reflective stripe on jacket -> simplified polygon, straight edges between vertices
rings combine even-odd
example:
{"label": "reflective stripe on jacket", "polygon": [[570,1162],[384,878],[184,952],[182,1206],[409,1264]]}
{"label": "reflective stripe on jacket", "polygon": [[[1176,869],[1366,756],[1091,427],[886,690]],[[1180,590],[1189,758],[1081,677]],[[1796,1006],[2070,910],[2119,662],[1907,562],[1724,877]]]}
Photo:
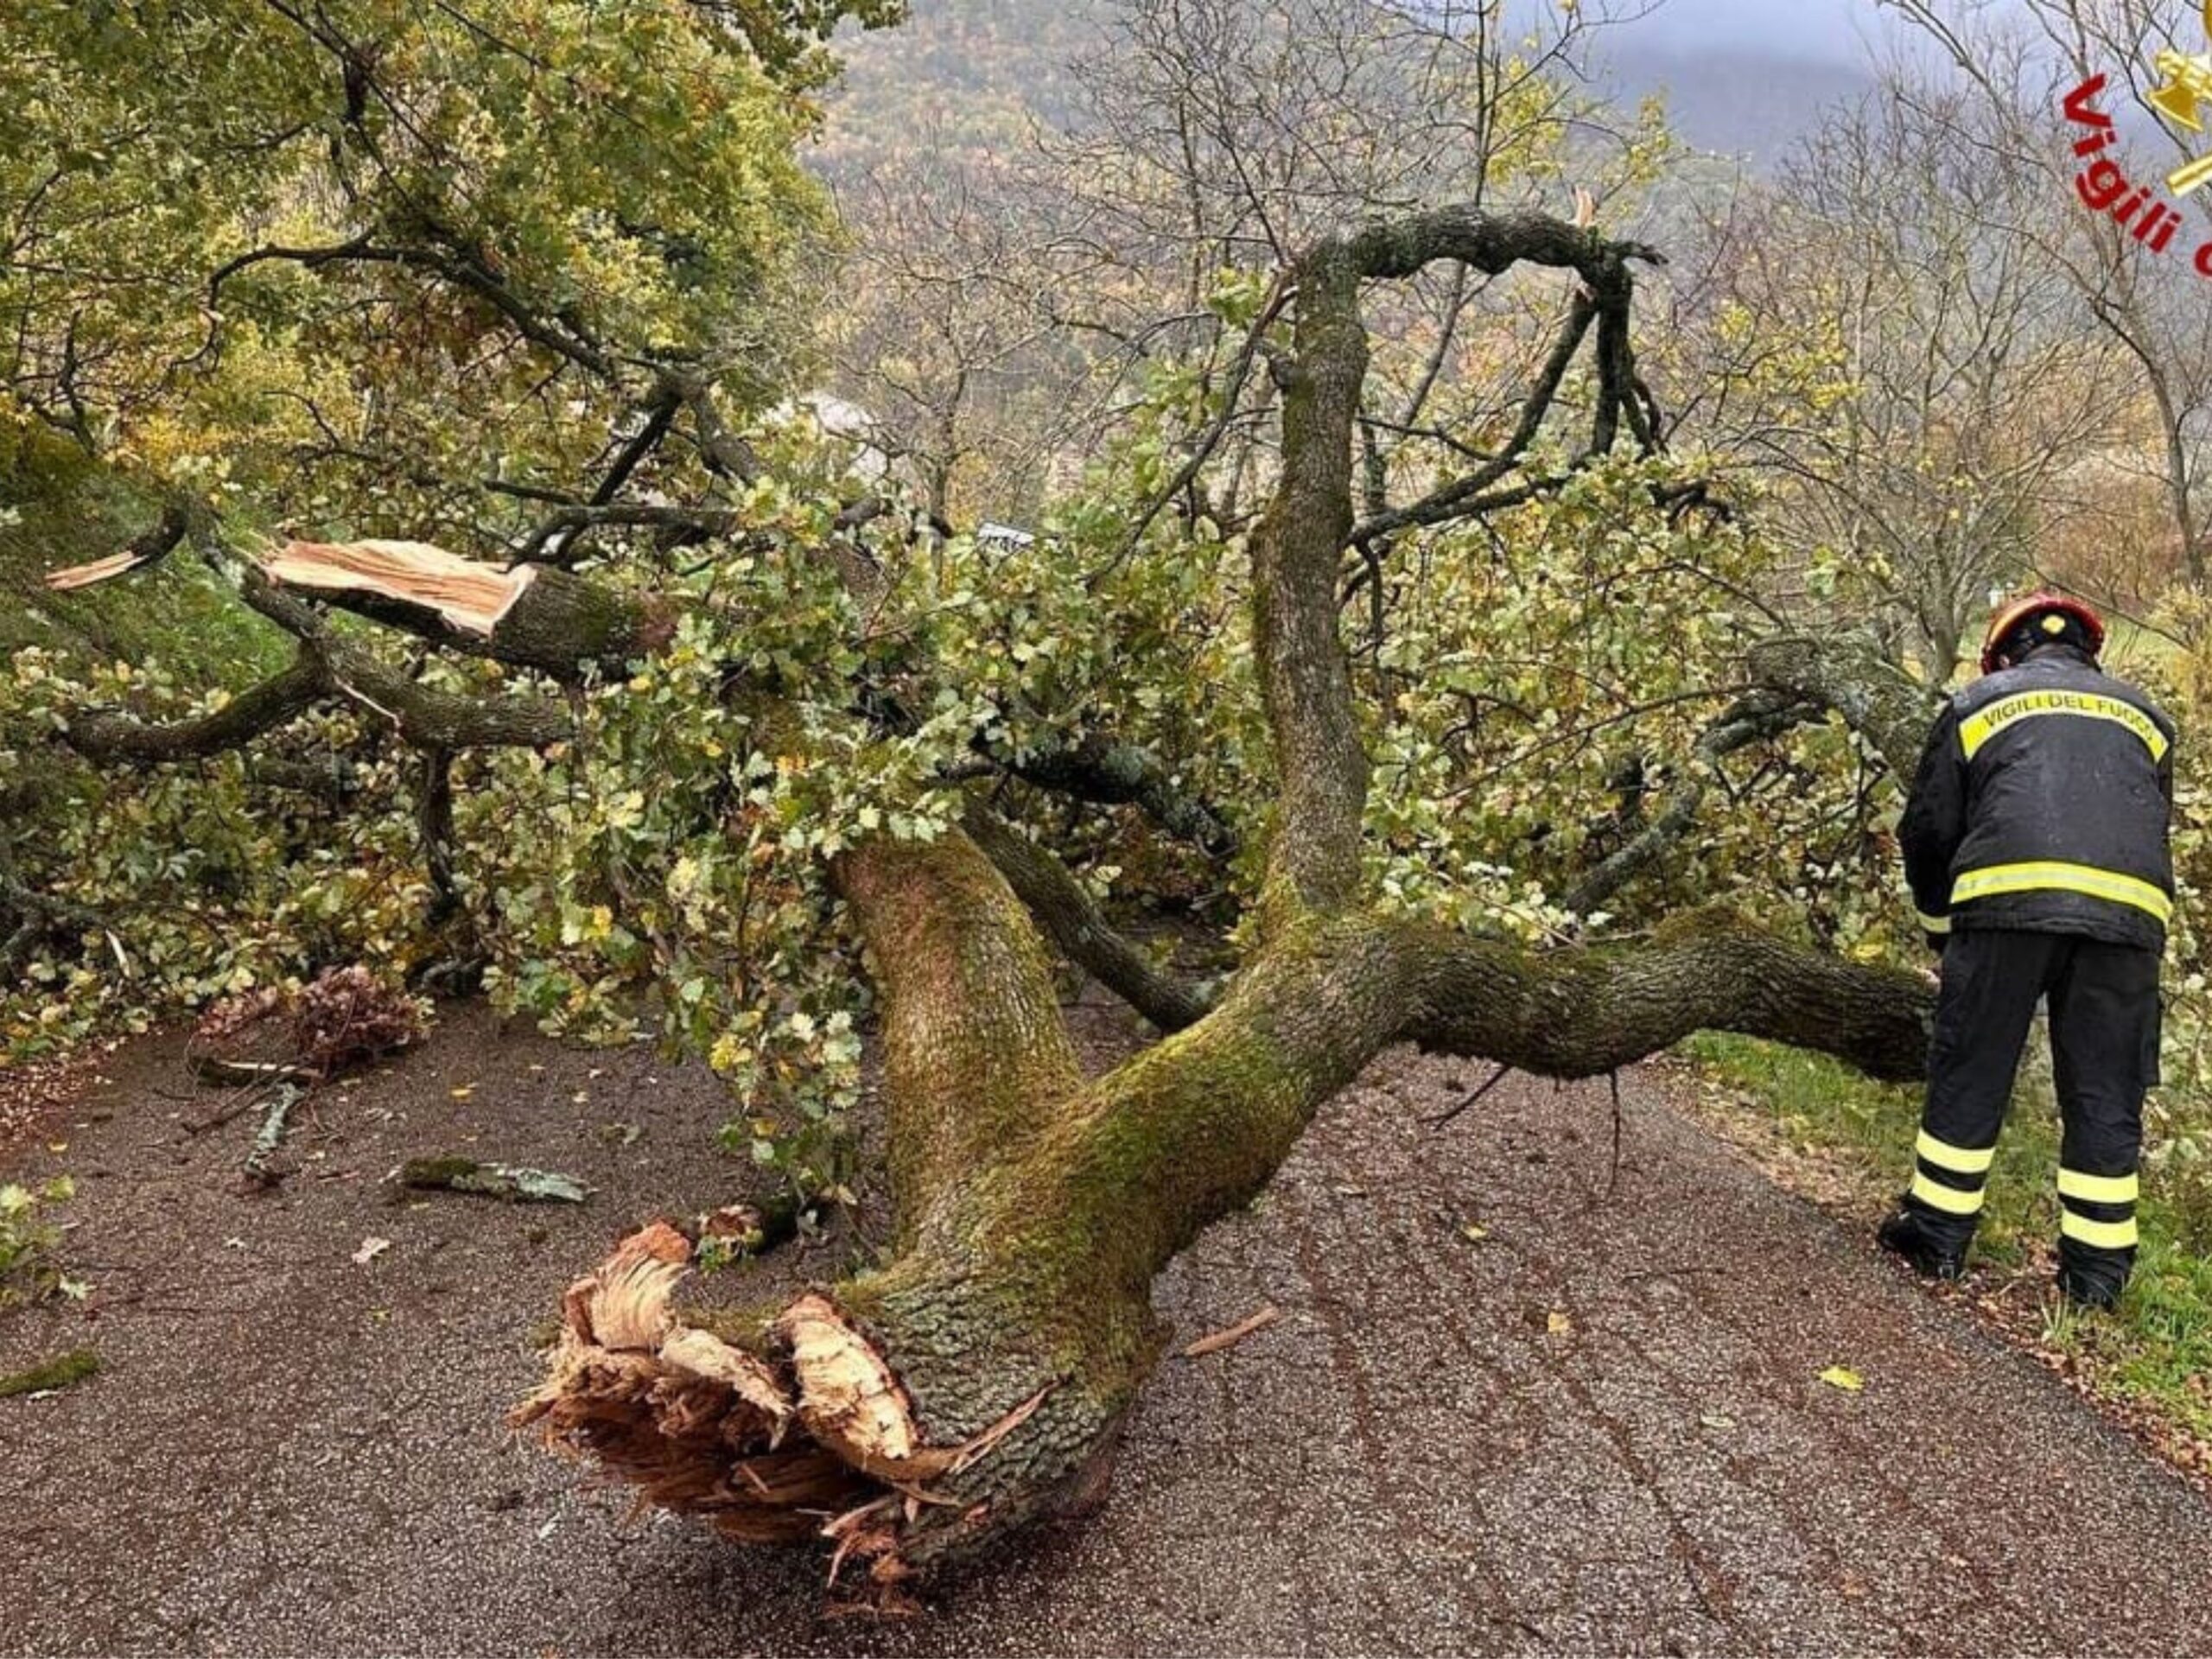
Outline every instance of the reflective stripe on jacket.
{"label": "reflective stripe on jacket", "polygon": [[1900,828],[1909,881],[1923,926],[1936,933],[1956,928],[2000,928],[2081,934],[2113,943],[2161,950],[2172,907],[2173,880],[2168,843],[2176,734],[2172,721],[2139,689],[2102,673],[2082,654],[2056,645],[2034,652],[2024,664],[1986,677],[1953,697],[1932,729]]}

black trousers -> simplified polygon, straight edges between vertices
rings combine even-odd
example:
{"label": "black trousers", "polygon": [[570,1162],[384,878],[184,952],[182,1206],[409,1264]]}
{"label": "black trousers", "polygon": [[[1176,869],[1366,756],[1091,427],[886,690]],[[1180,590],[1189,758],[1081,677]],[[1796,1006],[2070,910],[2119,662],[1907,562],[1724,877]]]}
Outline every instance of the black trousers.
{"label": "black trousers", "polygon": [[2132,1267],[2136,1241],[2135,1211],[2143,1096],[2157,1083],[2161,1013],[2158,953],[2071,935],[1995,930],[1961,930],[1946,944],[1915,1175],[1906,1202],[1928,1226],[1964,1244],[1979,1218],[1987,1173],[2037,1004],[2047,996],[2056,1087],[2063,1125],[2059,1185],[2063,1268],[2117,1287]]}

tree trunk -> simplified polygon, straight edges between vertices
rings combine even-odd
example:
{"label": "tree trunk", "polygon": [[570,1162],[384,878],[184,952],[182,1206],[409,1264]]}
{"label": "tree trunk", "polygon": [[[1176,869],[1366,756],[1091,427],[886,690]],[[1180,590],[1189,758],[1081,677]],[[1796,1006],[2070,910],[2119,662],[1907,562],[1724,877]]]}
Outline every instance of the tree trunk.
{"label": "tree trunk", "polygon": [[[1064,871],[982,814],[934,847],[864,844],[837,871],[885,996],[886,1106],[899,1234],[889,1263],[780,1306],[712,1314],[677,1302],[690,1274],[690,1242],[662,1224],[634,1236],[570,1293],[552,1373],[516,1418],[736,1540],[818,1541],[837,1567],[858,1556],[887,1592],[918,1570],[988,1545],[1027,1521],[1081,1509],[1101,1491],[1119,1427],[1162,1346],[1148,1292],[1155,1274],[1204,1227],[1259,1192],[1316,1112],[1387,1046],[1404,1039],[1560,1078],[1603,1074],[1708,1027],[1822,1047],[1882,1077],[1919,1074],[1933,996],[1913,976],[1819,957],[1707,912],[1681,918],[1637,944],[1533,952],[1370,909],[1362,866],[1368,765],[1338,628],[1336,580],[1352,524],[1351,450],[1368,349],[1357,304],[1363,282],[1407,276],[1441,257],[1496,273],[1521,260],[1576,273],[1586,292],[1547,371],[1553,386],[1596,321],[1599,387],[1590,450],[1603,454],[1623,421],[1649,445],[1627,332],[1630,263],[1651,253],[1541,217],[1445,210],[1316,245],[1288,275],[1297,302],[1294,350],[1271,363],[1284,398],[1277,493],[1253,541],[1255,648],[1281,788],[1256,949],[1218,1003],[1180,995],[1104,926]],[[1092,1083],[1080,1081],[1053,1000],[1049,963],[1022,899],[1069,951],[1119,984],[1174,1033]],[[1853,701],[1839,673],[1792,690],[1878,720],[1885,753],[1904,747],[1908,685]],[[1438,491],[1409,522],[1433,522],[1482,499],[1496,472]]]}
{"label": "tree trunk", "polygon": [[776,1307],[721,1314],[679,1308],[690,1246],[664,1226],[634,1236],[569,1294],[567,1328],[549,1381],[516,1414],[556,1441],[592,1454],[658,1504],[699,1514],[733,1539],[818,1542],[836,1559],[858,1554],[887,1586],[1039,1517],[1079,1510],[1101,1491],[1117,1430],[1162,1344],[1148,1296],[1153,1276],[1206,1224],[1248,1202],[1270,1178],[1313,1115],[1387,1045],[1403,1039],[1563,1078],[1602,1074],[1707,1027],[1825,1047],[1878,1077],[1919,1075],[1931,998],[1912,976],[1819,957],[1709,912],[1681,918],[1643,944],[1530,953],[1401,919],[1356,914],[1301,919],[1269,945],[1214,1012],[1088,1085],[1078,1083],[1052,1001],[1049,966],[1013,893],[975,846],[957,836],[931,849],[864,849],[842,873],[888,992],[885,1039],[899,1250],[890,1264]]}

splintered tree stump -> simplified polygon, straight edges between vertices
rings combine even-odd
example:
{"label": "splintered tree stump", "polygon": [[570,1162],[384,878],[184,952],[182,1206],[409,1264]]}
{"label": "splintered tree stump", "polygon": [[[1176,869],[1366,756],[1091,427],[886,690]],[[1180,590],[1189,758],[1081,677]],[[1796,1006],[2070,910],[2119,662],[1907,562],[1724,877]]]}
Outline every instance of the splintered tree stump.
{"label": "splintered tree stump", "polygon": [[921,1504],[943,1502],[927,1484],[988,1450],[986,1440],[940,1448],[925,1446],[904,1389],[873,1345],[822,1295],[808,1294],[755,1323],[749,1350],[673,1313],[671,1296],[690,1271],[690,1242],[663,1223],[626,1237],[599,1269],[569,1289],[562,1332],[546,1382],[512,1414],[516,1426],[537,1426],[550,1442],[594,1456],[612,1472],[637,1484],[643,1501],[702,1516],[725,1537],[748,1544],[823,1541],[833,1548],[833,1567],[855,1554],[869,1560],[877,1583],[895,1583],[907,1570],[896,1560],[894,1518]]}

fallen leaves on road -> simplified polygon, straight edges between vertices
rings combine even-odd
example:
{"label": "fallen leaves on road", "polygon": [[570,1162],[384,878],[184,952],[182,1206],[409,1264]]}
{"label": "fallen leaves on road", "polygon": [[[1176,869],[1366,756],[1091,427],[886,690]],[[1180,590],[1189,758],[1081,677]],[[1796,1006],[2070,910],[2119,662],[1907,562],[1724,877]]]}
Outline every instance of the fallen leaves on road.
{"label": "fallen leaves on road", "polygon": [[1840,1390],[1854,1393],[1862,1391],[1865,1386],[1864,1379],[1859,1373],[1847,1367],[1835,1364],[1820,1373],[1819,1381]]}
{"label": "fallen leaves on road", "polygon": [[391,1241],[385,1237],[372,1236],[364,1239],[362,1244],[352,1255],[351,1260],[358,1265],[367,1266],[390,1248]]}

